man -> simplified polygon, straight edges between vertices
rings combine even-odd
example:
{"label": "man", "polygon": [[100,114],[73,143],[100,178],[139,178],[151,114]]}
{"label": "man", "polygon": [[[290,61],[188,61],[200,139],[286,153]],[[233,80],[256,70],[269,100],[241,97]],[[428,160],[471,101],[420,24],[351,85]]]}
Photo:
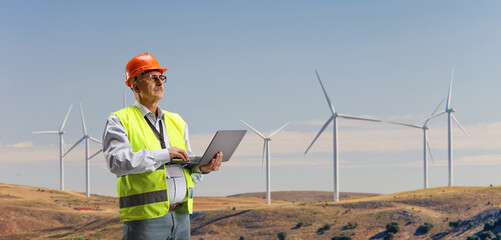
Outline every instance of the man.
{"label": "man", "polygon": [[149,53],[143,53],[131,59],[126,66],[126,85],[131,88],[134,93],[136,100],[134,105],[120,110],[111,114],[107,121],[103,135],[103,151],[109,170],[117,176],[117,189],[119,200],[121,221],[124,221],[123,239],[139,239],[144,240],[155,239],[190,239],[190,226],[189,215],[193,210],[193,197],[194,183],[201,181],[202,175],[220,169],[223,154],[219,152],[209,164],[202,166],[187,167],[182,165],[182,161],[188,161],[190,156],[194,155],[191,150],[188,134],[188,126],[178,114],[162,110],[158,105],[164,94],[164,85],[166,78],[163,74],[167,69],[161,67],[157,60]]}

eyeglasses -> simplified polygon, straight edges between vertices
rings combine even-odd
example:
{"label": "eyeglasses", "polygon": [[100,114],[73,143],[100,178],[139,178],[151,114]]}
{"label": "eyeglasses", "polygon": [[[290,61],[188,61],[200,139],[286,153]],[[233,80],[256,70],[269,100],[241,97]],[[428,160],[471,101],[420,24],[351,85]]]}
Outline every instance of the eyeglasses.
{"label": "eyeglasses", "polygon": [[146,77],[149,77],[145,79],[147,79],[152,82],[156,82],[155,83],[159,80],[160,80],[164,83],[166,83],[166,78],[168,78],[164,75],[163,75],[149,74],[151,75],[146,75],[141,78],[142,79]]}

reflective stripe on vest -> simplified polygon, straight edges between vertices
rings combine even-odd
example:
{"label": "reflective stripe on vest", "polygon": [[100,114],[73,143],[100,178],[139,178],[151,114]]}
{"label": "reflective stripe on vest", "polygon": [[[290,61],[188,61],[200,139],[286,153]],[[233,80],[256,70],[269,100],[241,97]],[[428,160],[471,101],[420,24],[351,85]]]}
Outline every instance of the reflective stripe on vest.
{"label": "reflective stripe on vest", "polygon": [[[152,172],[122,176],[117,179],[117,190],[119,198],[120,211],[121,221],[127,221],[154,218],[164,216],[169,210],[168,189],[167,189],[165,168],[162,165],[160,168]],[[144,149],[150,150],[157,149],[161,149],[159,141],[135,105],[113,113],[119,118],[127,133],[128,138],[134,152]],[[170,145],[186,150],[184,142],[184,131],[185,127],[184,122],[178,114],[164,111],[164,122]],[[187,193],[192,192],[194,184],[189,170],[183,169],[186,181],[187,189]],[[186,194],[191,196],[187,200],[186,209],[191,214],[193,203],[192,194]]]}
{"label": "reflective stripe on vest", "polygon": [[119,198],[119,207],[122,208],[134,207],[137,206],[142,205],[159,202],[168,201],[168,199],[165,193],[165,190],[158,190],[160,191],[149,192],[133,195],[122,197]]}

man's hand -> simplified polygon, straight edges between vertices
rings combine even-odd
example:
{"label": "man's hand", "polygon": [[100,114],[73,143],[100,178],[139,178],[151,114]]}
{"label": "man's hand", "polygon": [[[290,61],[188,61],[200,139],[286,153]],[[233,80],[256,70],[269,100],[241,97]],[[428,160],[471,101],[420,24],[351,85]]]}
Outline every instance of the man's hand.
{"label": "man's hand", "polygon": [[214,158],[206,165],[200,166],[200,171],[205,174],[210,172],[219,170],[220,167],[222,163],[223,152],[218,152]]}
{"label": "man's hand", "polygon": [[183,149],[176,147],[170,147],[172,148],[168,148],[169,154],[170,154],[170,158],[171,160],[176,159],[180,159],[185,162],[189,161],[189,158],[187,154]]}

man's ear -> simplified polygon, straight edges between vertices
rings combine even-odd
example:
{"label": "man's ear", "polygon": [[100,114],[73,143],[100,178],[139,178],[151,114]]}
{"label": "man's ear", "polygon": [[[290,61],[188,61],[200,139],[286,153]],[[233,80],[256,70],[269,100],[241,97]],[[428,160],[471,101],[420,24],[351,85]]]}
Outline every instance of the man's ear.
{"label": "man's ear", "polygon": [[138,83],[137,82],[133,82],[132,85],[132,87],[133,91],[139,93],[140,89],[139,91]]}

